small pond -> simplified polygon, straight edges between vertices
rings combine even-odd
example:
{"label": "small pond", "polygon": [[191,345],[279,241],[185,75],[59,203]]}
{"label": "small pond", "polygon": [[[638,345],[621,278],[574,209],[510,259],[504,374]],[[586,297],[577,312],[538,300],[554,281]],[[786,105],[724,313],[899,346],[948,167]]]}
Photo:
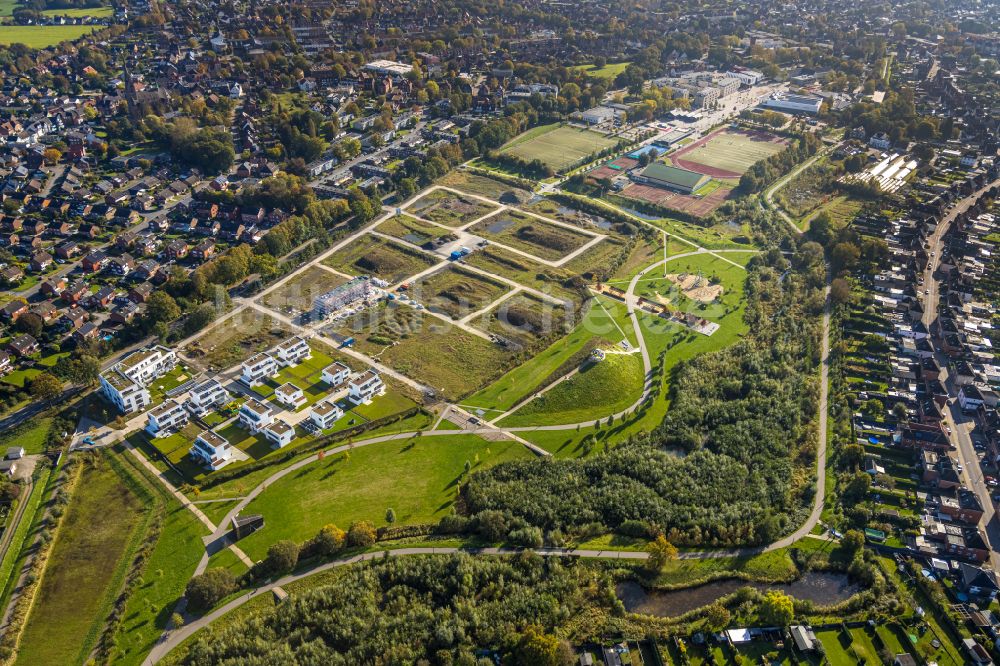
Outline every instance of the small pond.
{"label": "small pond", "polygon": [[415,245],[422,245],[430,239],[429,237],[414,232],[410,232],[402,236],[403,240]]}
{"label": "small pond", "polygon": [[509,227],[514,224],[514,220],[509,217],[502,217],[490,223],[486,228],[489,233],[494,234],[499,234]]}
{"label": "small pond", "polygon": [[729,595],[746,586],[762,591],[777,589],[799,600],[807,600],[822,606],[833,605],[844,601],[861,590],[859,586],[849,581],[847,574],[828,572],[806,572],[796,581],[786,584],[775,584],[748,582],[738,579],[724,579],[689,588],[667,591],[648,590],[635,581],[625,581],[618,584],[616,591],[628,611],[664,617],[677,616],[710,604],[722,597]]}

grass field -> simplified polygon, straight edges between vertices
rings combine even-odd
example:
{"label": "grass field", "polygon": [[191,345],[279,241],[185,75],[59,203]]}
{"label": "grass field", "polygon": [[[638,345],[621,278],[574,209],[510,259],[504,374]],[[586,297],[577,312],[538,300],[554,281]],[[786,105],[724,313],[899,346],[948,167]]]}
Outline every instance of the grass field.
{"label": "grass field", "polygon": [[324,264],[349,275],[370,275],[394,284],[433,265],[437,262],[432,256],[385,239],[369,235],[365,235],[351,242],[323,261]]}
{"label": "grass field", "polygon": [[44,16],[64,16],[74,18],[82,17],[105,18],[112,16],[113,12],[112,7],[100,7],[90,8],[84,7],[82,8],[48,9],[41,12]]}
{"label": "grass field", "polygon": [[14,572],[21,570],[15,566],[21,561],[22,549],[28,537],[47,490],[47,484],[51,474],[51,470],[48,466],[44,466],[35,480],[30,495],[26,497],[22,495],[18,501],[28,503],[24,510],[21,520],[16,527],[9,545],[0,564],[0,589],[5,591]]}
{"label": "grass field", "polygon": [[506,284],[463,269],[453,264],[423,278],[411,285],[410,294],[429,309],[455,319],[460,319],[487,306],[510,290]]}
{"label": "grass field", "polygon": [[291,332],[275,320],[254,310],[247,310],[230,316],[187,345],[184,349],[185,356],[211,368],[222,369],[231,367],[254,355],[271,347],[291,336]]}
{"label": "grass field", "polygon": [[597,344],[617,344],[623,337],[618,331],[619,325],[614,321],[613,311],[592,306],[568,335],[555,342],[517,367],[511,370],[489,385],[463,401],[463,405],[483,409],[487,418],[492,418],[509,409],[529,395],[548,378],[561,376],[573,368],[563,366],[576,356],[587,352]]}
{"label": "grass field", "polygon": [[471,197],[458,194],[445,190],[436,190],[419,198],[406,208],[407,212],[420,218],[450,227],[461,227],[497,209],[496,206]]}
{"label": "grass field", "polygon": [[393,508],[397,525],[432,523],[450,513],[466,461],[471,462],[474,469],[482,469],[500,462],[531,457],[531,453],[520,444],[512,441],[488,442],[474,435],[438,436],[429,435],[406,440],[385,442],[357,448],[346,458],[341,454],[312,464],[272,484],[247,507],[247,513],[261,513],[265,518],[266,528],[241,541],[241,547],[254,560],[264,557],[268,545],[280,539],[290,539],[301,542],[313,536],[324,524],[333,523],[345,529],[355,520],[369,520],[377,526],[385,525],[386,509]]}
{"label": "grass field", "polygon": [[405,214],[395,216],[378,225],[377,231],[400,239],[416,245],[422,245],[429,241],[449,234],[448,230],[434,224],[429,223]]}
{"label": "grass field", "polygon": [[584,73],[588,76],[602,79],[606,81],[612,81],[621,73],[626,69],[630,62],[624,62],[620,63],[608,63],[602,67],[598,68],[593,65],[581,65],[570,68]]}
{"label": "grass field", "polygon": [[535,127],[515,138],[503,147],[502,151],[529,161],[537,159],[558,172],[574,165],[595,153],[615,145],[616,140],[586,129],[581,129],[557,124]]}
{"label": "grass field", "polygon": [[522,199],[531,197],[531,192],[524,189],[520,189],[502,181],[479,174],[457,169],[454,169],[436,181],[437,184],[443,185],[491,199],[497,200],[503,194],[507,192],[516,192]]}
{"label": "grass field", "polygon": [[[145,510],[139,499],[127,486],[107,461],[99,459],[96,466],[86,464],[55,539],[35,601],[27,619],[16,662],[23,665],[85,663],[125,572],[119,564],[125,555],[134,532],[142,524]],[[53,628],[58,628],[58,640],[53,639]]]}
{"label": "grass field", "polygon": [[541,219],[513,209],[508,209],[486,219],[473,226],[469,231],[474,234],[521,251],[544,260],[555,261],[578,249],[593,239],[593,235],[567,227],[548,223]]}
{"label": "grass field", "polygon": [[44,452],[45,444],[53,417],[39,416],[5,432],[0,437],[0,445],[4,450],[15,445],[23,447],[28,454],[38,454]]}
{"label": "grass field", "polygon": [[309,266],[284,283],[277,289],[270,292],[261,299],[262,304],[274,310],[290,316],[311,310],[314,298],[346,282],[348,280],[318,266]]}
{"label": "grass field", "polygon": [[838,195],[827,200],[809,214],[799,220],[798,225],[803,231],[807,230],[812,220],[821,213],[826,212],[830,216],[833,228],[842,229],[852,222],[863,207],[863,202],[848,195]]}
{"label": "grass field", "polygon": [[752,136],[745,132],[726,129],[713,135],[705,143],[682,154],[677,154],[675,159],[729,172],[739,175],[744,173],[755,163],[784,149],[787,141],[768,135],[764,137]]}
{"label": "grass field", "polygon": [[24,44],[31,48],[40,49],[55,45],[65,41],[74,41],[85,35],[89,34],[101,26],[89,25],[39,26],[2,25],[0,29],[0,44],[7,45],[17,43]]}

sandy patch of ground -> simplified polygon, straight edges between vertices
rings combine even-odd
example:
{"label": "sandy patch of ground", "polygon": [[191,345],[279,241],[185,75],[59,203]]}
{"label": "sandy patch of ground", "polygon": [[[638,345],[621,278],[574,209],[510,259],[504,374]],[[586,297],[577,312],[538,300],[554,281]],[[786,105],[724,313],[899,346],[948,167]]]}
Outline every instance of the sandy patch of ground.
{"label": "sandy patch of ground", "polygon": [[705,303],[713,302],[721,296],[723,292],[723,288],[721,284],[711,284],[707,278],[695,274],[687,273],[680,274],[669,274],[665,277],[678,286],[686,297],[693,300]]}

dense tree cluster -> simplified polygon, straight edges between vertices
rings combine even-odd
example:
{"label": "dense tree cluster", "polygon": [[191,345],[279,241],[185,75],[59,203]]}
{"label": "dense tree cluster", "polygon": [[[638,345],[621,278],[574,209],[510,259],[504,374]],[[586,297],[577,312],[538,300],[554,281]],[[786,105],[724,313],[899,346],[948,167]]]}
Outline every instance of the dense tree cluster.
{"label": "dense tree cluster", "polygon": [[[733,347],[697,358],[678,367],[671,389],[671,408],[661,426],[649,435],[634,438],[605,454],[584,460],[532,461],[503,464],[472,476],[462,489],[469,513],[496,512],[512,526],[520,521],[552,531],[634,530],[636,522],[645,523],[647,533],[663,532],[672,543],[696,545],[749,544],[771,541],[787,527],[787,515],[805,500],[810,488],[792,485],[792,466],[807,463],[814,451],[812,420],[816,409],[814,368],[819,356],[815,318],[822,307],[822,255],[806,260],[796,256],[793,268],[775,251],[751,263],[747,282],[749,337]],[[778,277],[791,267],[784,281]]]}
{"label": "dense tree cluster", "polygon": [[758,192],[803,161],[817,152],[822,144],[821,139],[813,133],[805,133],[783,150],[763,160],[756,162],[741,176],[739,188],[744,192],[749,193]]}
{"label": "dense tree cluster", "polygon": [[334,666],[342,664],[407,663],[476,664],[476,650],[494,650],[508,663],[529,666],[554,666],[573,663],[573,654],[553,634],[584,608],[596,606],[615,611],[621,610],[608,578],[588,567],[526,553],[512,558],[478,558],[467,555],[390,558],[373,565],[353,566],[345,570],[336,583],[293,596],[284,603],[195,642],[183,663],[322,663]]}

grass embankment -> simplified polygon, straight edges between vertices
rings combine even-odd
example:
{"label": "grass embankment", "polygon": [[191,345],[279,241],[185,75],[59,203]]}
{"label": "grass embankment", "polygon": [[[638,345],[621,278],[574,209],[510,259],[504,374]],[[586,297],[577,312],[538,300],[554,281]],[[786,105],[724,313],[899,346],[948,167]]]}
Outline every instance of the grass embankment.
{"label": "grass embankment", "polygon": [[[94,457],[95,464],[87,463],[60,526],[19,645],[16,664],[52,664],[83,663],[92,649],[125,573],[126,557],[135,532],[143,526],[145,514],[139,498],[127,485],[110,464]],[[54,628],[58,628],[58,640],[53,639]]]}

